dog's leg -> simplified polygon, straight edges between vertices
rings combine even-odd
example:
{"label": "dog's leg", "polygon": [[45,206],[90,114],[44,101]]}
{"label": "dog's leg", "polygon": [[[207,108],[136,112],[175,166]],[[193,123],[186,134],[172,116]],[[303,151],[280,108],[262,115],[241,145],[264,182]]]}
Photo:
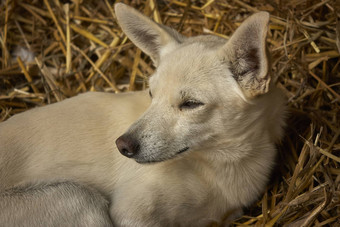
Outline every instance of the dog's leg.
{"label": "dog's leg", "polygon": [[19,226],[87,226],[100,226],[104,227],[113,226],[108,211],[108,201],[98,192],[95,189],[69,182],[60,182],[56,183],[29,185],[17,187],[1,192],[0,193],[0,226],[6,226],[10,227]]}

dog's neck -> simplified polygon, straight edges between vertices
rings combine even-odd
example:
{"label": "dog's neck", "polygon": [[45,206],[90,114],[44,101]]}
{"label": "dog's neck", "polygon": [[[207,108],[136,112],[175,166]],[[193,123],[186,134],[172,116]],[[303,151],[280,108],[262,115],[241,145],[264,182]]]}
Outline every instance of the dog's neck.
{"label": "dog's neck", "polygon": [[[249,205],[249,195],[254,194],[254,191],[257,191],[257,196],[255,196],[250,200],[255,200],[262,192],[264,186],[267,182],[268,176],[273,166],[270,165],[275,158],[275,148],[272,144],[259,142],[255,144],[251,143],[234,146],[226,145],[225,149],[200,151],[194,152],[183,158],[183,162],[185,162],[193,168],[196,168],[193,172],[197,171],[212,187],[218,188],[217,193],[221,193],[221,196],[225,198],[228,203],[237,205],[240,201],[245,206]],[[231,156],[233,155],[235,149],[242,149],[247,155],[240,157]],[[254,185],[257,187],[249,189],[248,185]],[[215,155],[211,153],[215,151]],[[230,188],[230,190],[226,190],[226,188]]]}

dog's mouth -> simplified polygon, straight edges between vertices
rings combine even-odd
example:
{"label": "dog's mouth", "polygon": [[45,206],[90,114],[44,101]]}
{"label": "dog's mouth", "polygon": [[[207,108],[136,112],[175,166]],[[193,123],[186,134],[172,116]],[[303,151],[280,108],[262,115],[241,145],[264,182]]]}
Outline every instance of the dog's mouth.
{"label": "dog's mouth", "polygon": [[180,154],[190,149],[188,148],[190,147],[186,147],[177,152],[177,154]]}
{"label": "dog's mouth", "polygon": [[136,162],[140,164],[148,164],[157,163],[172,159],[177,155],[185,152],[189,150],[189,147],[186,147],[182,149],[177,152],[174,156],[170,157],[155,159],[151,160],[139,159],[135,159]]}

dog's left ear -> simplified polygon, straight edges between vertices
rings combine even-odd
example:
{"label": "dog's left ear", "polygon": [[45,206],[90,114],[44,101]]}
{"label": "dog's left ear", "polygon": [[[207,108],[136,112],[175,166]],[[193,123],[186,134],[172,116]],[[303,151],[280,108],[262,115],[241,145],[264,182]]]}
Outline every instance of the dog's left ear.
{"label": "dog's left ear", "polygon": [[266,48],[266,37],[268,29],[269,17],[269,13],[265,12],[261,12],[253,15],[243,22],[239,28],[235,32],[230,39],[224,46],[222,52],[223,58],[227,63],[232,74],[235,79],[239,84],[247,97],[254,97],[265,93],[269,90],[270,77],[268,70],[268,62]]}
{"label": "dog's left ear", "polygon": [[183,41],[185,37],[169,27],[159,24],[153,21],[136,10],[122,3],[115,3],[115,11],[118,22],[124,32],[133,43],[137,46],[144,52],[149,55],[154,62],[156,66],[158,65],[162,54],[173,49],[177,45]]}

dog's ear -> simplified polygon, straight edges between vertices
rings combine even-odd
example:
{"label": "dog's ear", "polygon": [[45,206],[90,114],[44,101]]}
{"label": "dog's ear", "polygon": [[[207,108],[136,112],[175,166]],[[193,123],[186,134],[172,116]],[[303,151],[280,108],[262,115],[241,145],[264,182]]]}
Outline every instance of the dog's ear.
{"label": "dog's ear", "polygon": [[121,3],[117,3],[115,6],[115,11],[118,22],[124,32],[133,43],[137,46],[144,52],[149,55],[157,66],[162,55],[166,51],[170,50],[183,41],[185,37],[181,35],[177,32],[169,27],[159,24],[153,21],[147,17],[143,15],[133,8]]}
{"label": "dog's ear", "polygon": [[222,51],[223,57],[226,61],[233,76],[237,81],[247,97],[254,97],[265,93],[269,90],[270,76],[268,70],[268,61],[266,45],[266,36],[268,31],[269,13],[265,12],[261,12],[253,15],[243,22],[225,45]]}

